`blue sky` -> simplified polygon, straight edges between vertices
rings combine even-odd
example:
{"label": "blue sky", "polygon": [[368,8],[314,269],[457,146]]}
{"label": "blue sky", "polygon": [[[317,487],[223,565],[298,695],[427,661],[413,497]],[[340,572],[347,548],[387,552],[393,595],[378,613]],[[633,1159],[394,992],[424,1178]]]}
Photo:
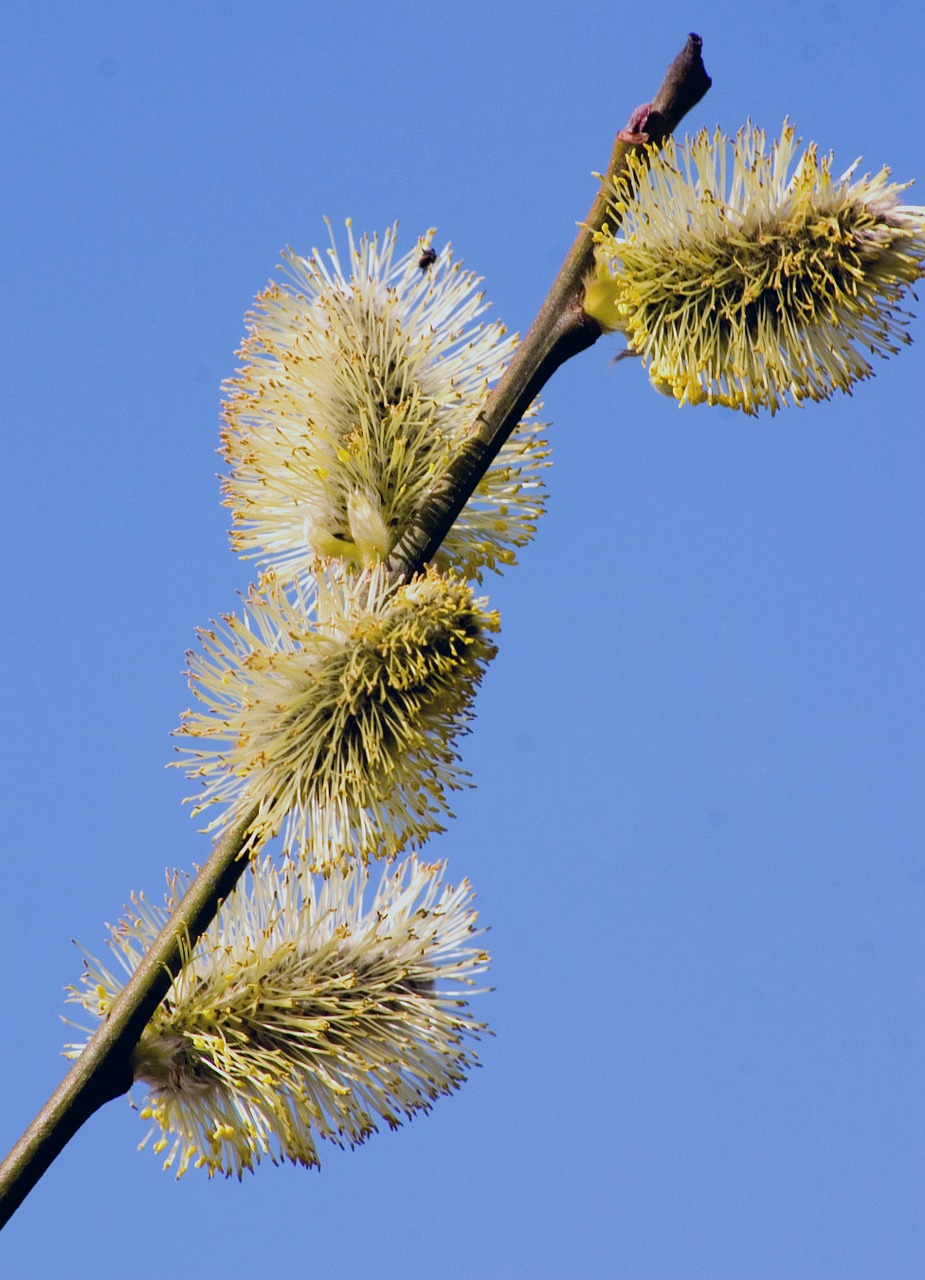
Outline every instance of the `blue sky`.
{"label": "blue sky", "polygon": [[[0,1270],[11,1276],[244,1276],[501,1278],[618,1277],[622,1280],[847,1280],[918,1275],[923,1254],[923,761],[924,757],[922,319],[915,343],[848,398],[753,421],[720,409],[677,409],[605,340],[563,369],[544,395],[554,452],[549,515],[518,568],[486,585],[504,620],[500,654],[486,678],[463,757],[478,786],[460,798],[451,830],[428,849],[474,883],[494,958],[482,1070],[431,1114],[345,1155],[332,1147],[320,1172],[264,1167],[242,1184],[172,1179],[139,1143],[146,1128],[124,1099],[111,1104],[78,1135],[0,1239]],[[289,243],[303,253],[351,215],[359,231],[399,223],[404,245],[431,225],[484,280],[497,315],[521,331],[530,322],[591,199],[614,132],[654,90],[689,29],[699,30],[715,87],[685,123],[735,130],[750,118],[774,134],[785,116],[838,160],[925,181],[920,111],[925,19],[909,6],[782,2],[768,11],[715,3],[620,15],[611,4],[196,4],[90,4],[25,4],[2,19],[3,361],[5,825],[0,902],[4,1035],[0,1141],[9,1146],[63,1074],[63,988],[81,972],[73,937],[96,953],[131,889],[159,894],[165,868],[202,862],[208,846],[186,811],[169,735],[189,697],[181,669],[196,626],[232,607],[250,572],[229,552],[215,474],[220,382],[233,372],[246,309]]]}

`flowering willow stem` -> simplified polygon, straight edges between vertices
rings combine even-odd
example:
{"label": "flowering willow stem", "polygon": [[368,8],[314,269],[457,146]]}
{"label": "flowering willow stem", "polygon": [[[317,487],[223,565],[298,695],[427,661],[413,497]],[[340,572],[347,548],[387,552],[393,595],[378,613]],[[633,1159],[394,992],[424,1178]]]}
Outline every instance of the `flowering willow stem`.
{"label": "flowering willow stem", "polygon": [[[63,1081],[0,1167],[0,1224],[1,1228],[78,1129],[104,1103],[127,1091],[132,1084],[131,1054],[144,1029],[200,937],[249,863],[242,854],[256,811],[256,807],[216,842],[210,857]],[[604,191],[600,192],[532,326],[474,422],[471,437],[450,467],[445,481],[392,552],[387,568],[406,579],[426,567],[498,452],[544,384],[564,361],[593,344],[601,334],[600,326],[583,313],[581,303],[585,278],[592,266],[593,232],[600,229],[608,211]],[[693,33],[672,63],[653,102],[635,111],[627,129],[618,134],[607,174],[624,173],[628,154],[642,142],[662,143],[689,110],[703,97],[711,83],[701,62],[701,38]]]}

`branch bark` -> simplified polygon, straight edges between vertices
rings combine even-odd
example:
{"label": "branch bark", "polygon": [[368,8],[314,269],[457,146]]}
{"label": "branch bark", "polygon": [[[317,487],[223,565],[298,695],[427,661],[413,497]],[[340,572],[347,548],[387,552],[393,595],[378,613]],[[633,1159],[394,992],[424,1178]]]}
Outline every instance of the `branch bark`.
{"label": "branch bark", "polygon": [[102,1105],[128,1091],[132,1084],[131,1055],[144,1029],[172,985],[192,947],[211,922],[248,864],[248,856],[242,853],[256,807],[218,841],[181,902],[136,969],[67,1075],[0,1166],[0,1229],[5,1224],[80,1127]]}

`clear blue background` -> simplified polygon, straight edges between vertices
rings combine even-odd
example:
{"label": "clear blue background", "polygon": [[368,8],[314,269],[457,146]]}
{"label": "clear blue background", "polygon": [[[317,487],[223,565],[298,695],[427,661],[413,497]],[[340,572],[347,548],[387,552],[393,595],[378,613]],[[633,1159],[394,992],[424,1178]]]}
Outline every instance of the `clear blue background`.
{"label": "clear blue background", "polygon": [[[484,685],[464,758],[479,786],[459,800],[457,823],[429,849],[475,883],[493,954],[496,991],[478,1004],[497,1032],[465,1089],[395,1134],[383,1133],[352,1154],[327,1149],[322,1173],[264,1167],[240,1184],[164,1175],[126,1101],[111,1104],[81,1131],[2,1236],[0,1273],[14,1277],[243,1277],[695,1280],[899,1280],[923,1275],[923,756],[923,343],[886,364],[850,398],[754,421],[717,409],[677,410],[604,340],[561,372],[545,394],[555,451],[550,514],[519,568],[488,587],[504,618],[502,650]],[[96,952],[132,888],[158,895],[166,867],[203,861],[208,846],[183,807],[168,735],[189,699],[181,668],[196,625],[232,607],[250,571],[229,552],[215,473],[220,381],[232,373],[246,309],[288,243],[304,252],[325,238],[323,215],[373,231],[399,218],[405,245],[431,224],[484,279],[497,315],[521,331],[530,321],[592,197],[615,130],[654,90],[689,29],[699,30],[715,88],[685,123],[737,129],[749,116],[773,134],[785,115],[838,159],[925,180],[922,130],[923,14],[910,4],[809,3],[618,6],[611,3],[109,3],[12,5],[2,21],[2,362],[3,680],[2,1043],[0,1140],[11,1143],[62,1075],[62,988],[81,972],[72,936]]]}

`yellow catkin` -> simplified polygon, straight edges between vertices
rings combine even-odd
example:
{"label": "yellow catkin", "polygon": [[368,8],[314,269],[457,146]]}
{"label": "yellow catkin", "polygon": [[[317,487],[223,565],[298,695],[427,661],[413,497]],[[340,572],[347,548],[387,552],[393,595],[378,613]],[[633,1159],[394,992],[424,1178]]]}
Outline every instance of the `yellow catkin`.
{"label": "yellow catkin", "polygon": [[812,145],[798,157],[794,129],[786,122],[780,139],[767,148],[763,132],[744,128],[731,146],[722,134],[703,132],[681,147],[669,142],[661,155],[630,158],[630,175],[636,191],[619,182],[611,188],[613,211],[622,218],[620,237],[605,229],[597,238],[595,270],[587,285],[585,309],[606,328],[622,331],[647,366],[654,386],[681,402],[720,404],[752,414],[763,407],[774,413],[789,401],[822,400],[873,374],[864,352],[885,356],[909,341],[901,298],[922,274],[925,260],[925,210],[899,203],[904,187],[888,181],[889,170],[856,179],[856,165],[834,180],[831,156],[820,158]]}

